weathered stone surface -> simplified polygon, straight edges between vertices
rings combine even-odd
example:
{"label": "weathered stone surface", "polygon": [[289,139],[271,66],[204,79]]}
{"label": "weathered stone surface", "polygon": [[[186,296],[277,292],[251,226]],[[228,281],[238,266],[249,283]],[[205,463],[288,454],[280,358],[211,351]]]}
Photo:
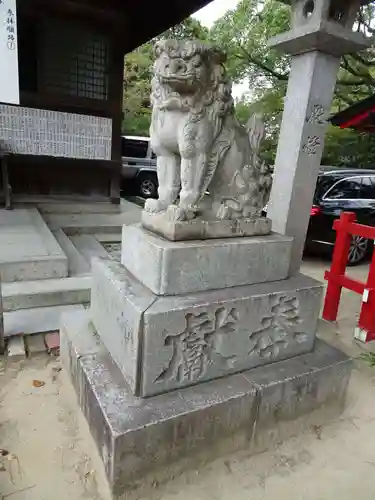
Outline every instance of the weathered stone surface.
{"label": "weathered stone surface", "polygon": [[290,265],[291,273],[299,273],[317,178],[324,146],[324,138],[332,97],[336,82],[336,77],[340,64],[340,60],[318,52],[310,52],[293,58],[285,103],[284,116],[281,127],[275,166],[275,174],[267,214],[273,222],[273,229],[281,234],[286,234],[293,237],[292,254]]}
{"label": "weathered stone surface", "polygon": [[69,237],[65,233],[62,229],[59,229],[55,231],[54,230],[53,234],[64,252],[68,259],[68,264],[69,276],[84,276],[90,274],[90,262],[87,261],[80,252]]}
{"label": "weathered stone surface", "polygon": [[141,349],[142,319],[144,311],[153,303],[156,297],[140,283],[129,275],[127,271],[118,263],[111,261],[104,261],[97,259],[93,259],[92,264],[91,315],[92,320],[103,342],[122,372],[133,392],[137,391],[137,379],[139,358]]}
{"label": "weathered stone surface", "polygon": [[314,342],[321,302],[322,285],[314,280],[301,275],[292,279],[276,282],[202,293],[185,296],[159,298],[144,312],[143,327],[143,350],[141,395],[146,396],[186,386],[295,356],[312,350]]}
{"label": "weathered stone surface", "polygon": [[97,258],[101,258],[108,259],[110,255],[106,251],[104,247],[99,243],[93,235],[89,234],[81,234],[77,235],[72,235],[70,238],[73,244],[79,252],[89,265],[89,269],[91,267],[92,259]]}
{"label": "weathered stone surface", "polygon": [[[352,26],[356,19],[360,4],[367,3],[356,0],[348,0],[344,2],[332,2],[332,0],[314,0],[309,17],[305,16],[306,2],[300,1],[293,4],[293,10],[291,30],[275,37],[269,41],[269,45],[293,55],[314,51],[318,51],[338,57],[365,49],[371,45],[371,39],[367,39],[359,30],[352,31]],[[280,0],[286,3],[292,3],[287,0]]]}
{"label": "weathered stone surface", "polygon": [[14,311],[20,309],[25,309],[42,307],[90,303],[91,276],[80,276],[80,277],[22,282],[4,283],[2,287],[4,311]]}
{"label": "weathered stone surface", "polygon": [[138,223],[140,221],[142,209],[134,203],[128,202],[122,199],[121,204],[121,213],[116,214],[104,213],[80,213],[82,214],[62,213],[58,214],[54,213],[45,214],[44,219],[52,230],[63,229],[66,235],[91,234],[112,234],[116,233],[120,236],[123,225]]}
{"label": "weathered stone surface", "polygon": [[321,301],[322,285],[314,280],[301,275],[289,280],[174,297],[157,297],[144,287],[120,265],[109,261],[96,261],[94,266],[91,313],[92,320],[102,340],[136,395],[147,396],[194,384],[312,351]]}
{"label": "weathered stone surface", "polygon": [[25,348],[24,337],[21,335],[10,338],[7,343],[7,353],[9,361],[17,361],[24,360],[26,357],[26,350]]}
{"label": "weathered stone surface", "polygon": [[[192,466],[198,453],[202,460],[213,458],[217,452],[229,451],[244,446],[250,442],[253,427],[255,390],[242,375],[231,377],[225,381],[215,381],[193,388],[145,400],[132,395],[106,350],[98,339],[87,313],[64,316],[61,332],[61,357],[64,368],[68,371],[78,396],[81,407],[89,423],[91,432],[99,448],[109,480],[115,493],[131,486],[156,468],[169,464],[168,470],[160,471],[158,476],[181,472],[193,455]],[[183,459],[183,463],[173,468],[175,461]]]}
{"label": "weathered stone surface", "polygon": [[[350,377],[352,362],[345,354],[322,341],[317,339],[313,352],[284,361],[278,362],[266,367],[261,367],[245,373],[246,378],[255,386],[261,395],[253,441],[254,449],[262,451],[279,442],[304,430],[312,425],[318,425],[324,423],[332,418],[332,413],[344,408],[346,390]],[[318,417],[314,412],[318,407],[320,411]]]}
{"label": "weathered stone surface", "polygon": [[172,295],[189,293],[280,280],[287,278],[288,274],[291,246],[292,242],[291,238],[275,234],[265,236],[246,238],[229,238],[213,240],[182,242],[172,242],[148,232],[137,226],[124,226],[122,240],[122,253],[121,262],[137,279],[158,295]]}
{"label": "weathered stone surface", "polygon": [[153,112],[150,131],[152,148],[156,155],[159,186],[159,198],[147,200],[145,206],[147,212],[160,214],[178,221],[187,221],[192,219],[211,220],[233,220],[259,216],[268,199],[271,182],[271,172],[259,158],[260,145],[265,133],[263,122],[255,115],[244,128],[235,118],[231,86],[223,64],[226,56],[218,49],[196,40],[163,40],[155,44],[155,59],[151,101],[153,105]]}
{"label": "weathered stone surface", "polygon": [[77,305],[68,305],[22,309],[9,312],[4,312],[4,317],[5,337],[10,337],[21,333],[25,335],[49,332],[59,329],[60,323],[60,318],[63,313],[70,312],[79,309],[83,309],[85,306],[76,304]]}
{"label": "weathered stone surface", "polygon": [[263,217],[259,217],[251,219],[247,218],[231,220],[211,220],[193,219],[189,221],[177,221],[166,217],[164,213],[150,213],[143,210],[142,217],[142,226],[147,229],[155,233],[172,241],[195,240],[201,240],[219,238],[230,238],[248,236],[265,235],[270,234],[272,228],[272,224],[271,220]]}
{"label": "weathered stone surface", "polygon": [[70,361],[76,361],[83,356],[87,356],[97,354],[104,346],[92,324],[90,316],[87,310],[78,310],[61,316],[60,332],[60,353],[66,368],[70,373],[71,368]]}
{"label": "weathered stone surface", "polygon": [[12,211],[2,210],[0,220],[0,275],[3,282],[8,282],[67,277],[68,272],[68,262],[67,258],[49,229],[36,209],[16,209]]}
{"label": "weathered stone surface", "polygon": [[329,55],[335,57],[340,57],[344,54],[353,53],[367,48],[371,45],[371,41],[363,36],[362,33],[345,30],[340,26],[331,22],[326,22],[307,26],[302,26],[292,31],[275,36],[269,41],[269,45],[289,54],[296,55],[304,53],[307,51],[311,52],[315,50]]}
{"label": "weathered stone surface", "polygon": [[27,352],[29,357],[31,357],[39,355],[46,352],[46,346],[44,340],[44,335],[42,334],[33,334],[35,335],[30,335],[26,337],[25,338],[25,343]]}
{"label": "weathered stone surface", "polygon": [[[82,410],[89,424],[91,432],[103,461],[110,486],[114,495],[119,495],[128,490],[141,485],[145,487],[153,482],[166,480],[189,468],[198,468],[200,464],[240,448],[246,448],[251,452],[256,450],[261,435],[279,425],[278,440],[299,432],[302,427],[289,426],[287,434],[283,435],[283,421],[293,423],[293,418],[304,416],[314,410],[330,408],[329,417],[341,410],[351,364],[345,356],[323,342],[318,341],[314,352],[286,361],[182,390],[146,399],[135,398],[127,387],[120,373],[94,332],[87,313],[76,313],[65,317],[61,335],[61,359],[72,380]],[[323,422],[319,415],[315,412],[316,422]],[[287,397],[284,404],[283,393]]]}

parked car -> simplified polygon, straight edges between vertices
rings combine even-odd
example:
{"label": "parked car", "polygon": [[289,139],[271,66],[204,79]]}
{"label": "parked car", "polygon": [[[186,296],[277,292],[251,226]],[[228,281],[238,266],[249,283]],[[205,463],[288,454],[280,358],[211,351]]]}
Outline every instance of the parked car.
{"label": "parked car", "polygon": [[[334,220],[339,218],[342,211],[355,212],[358,222],[367,225],[375,226],[375,170],[322,167],[319,173],[312,207],[306,241],[305,248],[321,250],[325,248],[332,251],[335,243],[336,233],[333,229]],[[349,265],[355,265],[365,260],[373,249],[374,242],[361,237],[353,237],[348,260]]]}
{"label": "parked car", "polygon": [[150,146],[150,138],[137,136],[122,136],[122,189],[127,190],[135,191],[141,196],[145,198],[157,198],[158,184],[156,162],[156,157]]}
{"label": "parked car", "polygon": [[[338,169],[323,169],[319,174],[312,207],[306,243],[307,247],[318,246],[334,246],[336,233],[333,229],[333,223],[335,219],[339,218],[342,211],[355,212],[358,222],[366,225],[375,226],[375,170],[355,169]],[[373,241],[355,235],[352,239],[348,261],[350,265],[358,264],[367,258],[373,248]]]}

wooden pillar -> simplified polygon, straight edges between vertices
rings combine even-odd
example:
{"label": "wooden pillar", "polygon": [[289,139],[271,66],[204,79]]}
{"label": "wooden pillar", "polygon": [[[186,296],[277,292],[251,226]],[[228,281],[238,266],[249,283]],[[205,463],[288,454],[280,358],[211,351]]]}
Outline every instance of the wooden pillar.
{"label": "wooden pillar", "polygon": [[111,159],[116,162],[116,167],[112,170],[110,186],[110,198],[112,203],[119,204],[120,200],[121,172],[122,167],[121,156],[121,140],[122,118],[123,94],[124,53],[122,49],[122,44],[117,36],[112,39],[111,59],[109,80],[109,96],[111,104],[112,114],[112,152]]}
{"label": "wooden pillar", "polygon": [[6,208],[8,210],[12,208],[11,191],[11,187],[9,183],[8,162],[8,156],[9,155],[0,153],[0,158],[2,174],[2,182],[4,195],[5,205],[5,210]]}
{"label": "wooden pillar", "polygon": [[5,339],[4,330],[3,311],[3,303],[2,298],[1,283],[1,279],[0,282],[0,354],[3,354],[5,351]]}

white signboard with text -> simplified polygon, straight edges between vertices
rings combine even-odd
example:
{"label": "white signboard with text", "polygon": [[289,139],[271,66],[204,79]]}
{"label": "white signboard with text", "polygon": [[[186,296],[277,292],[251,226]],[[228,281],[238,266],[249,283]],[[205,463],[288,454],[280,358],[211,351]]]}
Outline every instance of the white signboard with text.
{"label": "white signboard with text", "polygon": [[0,102],[14,104],[19,104],[19,82],[18,59],[17,30],[16,0],[0,0]]}

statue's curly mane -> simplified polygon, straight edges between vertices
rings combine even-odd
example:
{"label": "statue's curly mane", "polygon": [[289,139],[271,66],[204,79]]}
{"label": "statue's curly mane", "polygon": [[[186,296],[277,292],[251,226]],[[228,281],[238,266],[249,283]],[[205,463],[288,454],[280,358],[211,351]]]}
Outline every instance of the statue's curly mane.
{"label": "statue's curly mane", "polygon": [[160,179],[158,200],[149,200],[146,204],[146,210],[152,213],[166,212],[168,220],[191,220],[202,215],[209,218],[224,219],[249,217],[263,209],[263,196],[258,186],[263,182],[266,191],[268,187],[258,155],[260,141],[264,134],[264,127],[259,125],[255,118],[249,127],[243,127],[236,121],[230,81],[226,75],[224,54],[215,48],[199,41],[164,40],[155,44],[156,59],[154,63],[151,98],[153,109],[150,131],[151,145],[158,157],[157,166]]}
{"label": "statue's curly mane", "polygon": [[226,130],[225,123],[230,119],[234,120],[234,104],[231,92],[231,84],[227,77],[224,65],[226,57],[222,52],[201,42],[189,42],[181,48],[181,43],[174,40],[163,40],[155,44],[155,54],[157,59],[162,55],[167,55],[170,59],[178,57],[188,61],[193,57],[199,55],[208,70],[209,77],[207,81],[200,81],[201,85],[195,93],[182,95],[171,87],[156,71],[152,80],[152,89],[151,100],[155,114],[160,110],[181,110],[182,114],[188,113],[188,118],[185,127],[189,127],[190,124],[198,122],[204,117],[210,122],[213,133],[211,139],[212,154],[208,162],[204,185],[207,187],[220,160],[232,144],[234,129]]}
{"label": "statue's curly mane", "polygon": [[193,119],[194,121],[200,118],[205,113],[209,120],[214,123],[229,113],[234,113],[234,106],[231,94],[231,84],[227,77],[223,63],[225,62],[225,55],[221,52],[201,42],[187,43],[183,49],[175,40],[163,40],[155,44],[155,52],[156,58],[160,57],[164,52],[169,58],[178,57],[188,60],[197,55],[201,57],[206,66],[209,70],[210,78],[208,82],[200,82],[203,84],[195,94],[191,95],[182,95],[174,90],[156,73],[152,80],[152,89],[151,100],[153,107],[165,109],[181,109],[181,111],[188,111],[196,115]]}

